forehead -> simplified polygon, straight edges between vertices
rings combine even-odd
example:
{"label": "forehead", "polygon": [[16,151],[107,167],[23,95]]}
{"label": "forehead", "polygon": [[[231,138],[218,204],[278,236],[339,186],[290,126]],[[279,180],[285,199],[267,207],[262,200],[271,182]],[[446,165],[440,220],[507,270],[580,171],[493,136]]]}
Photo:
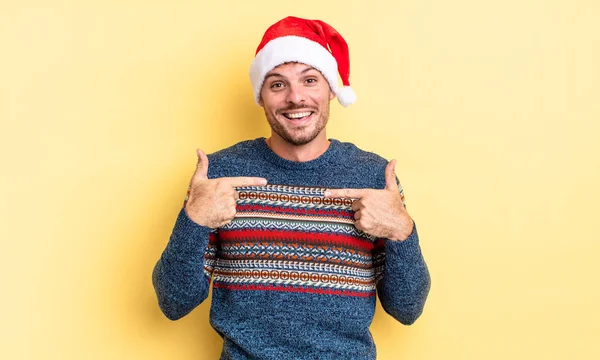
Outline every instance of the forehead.
{"label": "forehead", "polygon": [[307,73],[311,73],[315,72],[321,75],[319,71],[310,65],[302,63],[296,62],[289,62],[280,65],[269,71],[265,76],[283,76],[298,75]]}

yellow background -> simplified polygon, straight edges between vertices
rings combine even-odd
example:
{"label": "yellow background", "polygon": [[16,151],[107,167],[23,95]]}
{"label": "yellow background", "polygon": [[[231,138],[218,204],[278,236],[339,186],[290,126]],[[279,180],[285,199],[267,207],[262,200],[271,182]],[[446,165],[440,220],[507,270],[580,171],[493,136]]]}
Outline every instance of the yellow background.
{"label": "yellow background", "polygon": [[151,283],[151,271],[167,241],[196,163],[195,147],[211,152],[245,139],[269,135],[262,110],[253,103],[247,70],[266,26],[287,15],[323,19],[338,29],[350,43],[353,86],[359,102],[346,109],[333,102],[328,135],[398,160],[397,173],[406,192],[407,208],[418,224],[423,251],[432,276],[432,289],[422,317],[410,328],[396,322],[379,307],[372,328],[380,359],[599,359],[600,348],[592,344],[600,334],[599,246],[600,157],[600,4],[596,1],[505,0],[361,1],[38,1],[3,1],[0,7],[0,30],[1,282],[0,359],[217,359],[222,341],[208,325],[209,301],[178,322],[168,321],[159,311]]}

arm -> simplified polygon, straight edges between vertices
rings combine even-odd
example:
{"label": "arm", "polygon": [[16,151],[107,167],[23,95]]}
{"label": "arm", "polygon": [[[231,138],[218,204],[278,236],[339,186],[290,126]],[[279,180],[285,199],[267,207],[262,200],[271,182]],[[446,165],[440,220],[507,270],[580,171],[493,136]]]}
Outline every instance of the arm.
{"label": "arm", "polygon": [[216,231],[212,231],[230,222],[236,214],[236,200],[238,196],[235,186],[257,186],[266,184],[266,179],[246,177],[222,178],[208,179],[209,159],[202,150],[197,149],[198,162],[196,171],[192,177],[184,205],[179,214],[168,244],[153,271],[153,283],[161,310],[170,320],[176,320],[186,315],[207,298],[216,255],[218,239]]}
{"label": "arm", "polygon": [[420,249],[416,225],[414,225],[412,232],[404,241],[395,241],[387,239],[381,239],[377,241],[374,253],[374,259],[377,276],[377,292],[384,310],[401,323],[407,325],[414,323],[421,314],[430,288],[430,275]]}
{"label": "arm", "polygon": [[216,234],[210,232],[210,228],[199,225],[189,218],[186,212],[182,207],[177,219],[169,241],[154,269],[152,279],[160,308],[167,318],[176,320],[186,315],[207,298],[209,290],[216,249]]}
{"label": "arm", "polygon": [[404,193],[394,172],[396,160],[391,160],[385,168],[385,188],[380,190],[372,189],[328,189],[325,193],[325,197],[337,197],[353,199],[352,206],[354,213],[354,225],[358,230],[377,238],[373,252],[373,259],[377,289],[382,305],[386,311],[403,324],[408,325],[412,324],[421,315],[430,287],[430,278],[428,270],[421,253],[415,223],[407,213],[404,198]]}

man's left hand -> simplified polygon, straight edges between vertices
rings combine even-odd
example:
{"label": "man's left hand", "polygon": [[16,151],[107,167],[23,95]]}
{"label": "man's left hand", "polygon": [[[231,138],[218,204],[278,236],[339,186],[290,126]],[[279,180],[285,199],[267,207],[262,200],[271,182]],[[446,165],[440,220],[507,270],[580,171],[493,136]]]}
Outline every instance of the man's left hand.
{"label": "man's left hand", "polygon": [[396,160],[392,160],[387,165],[385,170],[386,186],[384,190],[368,189],[328,189],[325,193],[326,197],[346,198],[353,199],[352,209],[356,212],[354,215],[356,228],[370,235],[377,237],[386,238],[392,240],[404,241],[412,232],[414,224],[412,219],[408,214],[404,206],[396,180],[395,171]]}

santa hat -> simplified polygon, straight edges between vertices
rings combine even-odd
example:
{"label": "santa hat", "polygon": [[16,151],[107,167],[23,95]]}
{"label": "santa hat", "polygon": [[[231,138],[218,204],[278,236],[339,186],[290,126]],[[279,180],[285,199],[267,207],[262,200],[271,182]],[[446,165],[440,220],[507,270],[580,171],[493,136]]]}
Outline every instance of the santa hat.
{"label": "santa hat", "polygon": [[[356,95],[350,86],[349,79],[349,52],[347,43],[339,33],[331,26],[320,20],[310,20],[294,17],[286,17],[269,27],[265,33],[262,40],[257,49],[255,57],[250,68],[250,77],[256,102],[259,103],[261,90],[266,74],[277,66],[289,62],[297,62],[309,65],[320,71],[328,82],[332,91],[336,94],[339,102],[346,107],[356,101]],[[338,85],[338,72],[343,85],[340,89]]]}

